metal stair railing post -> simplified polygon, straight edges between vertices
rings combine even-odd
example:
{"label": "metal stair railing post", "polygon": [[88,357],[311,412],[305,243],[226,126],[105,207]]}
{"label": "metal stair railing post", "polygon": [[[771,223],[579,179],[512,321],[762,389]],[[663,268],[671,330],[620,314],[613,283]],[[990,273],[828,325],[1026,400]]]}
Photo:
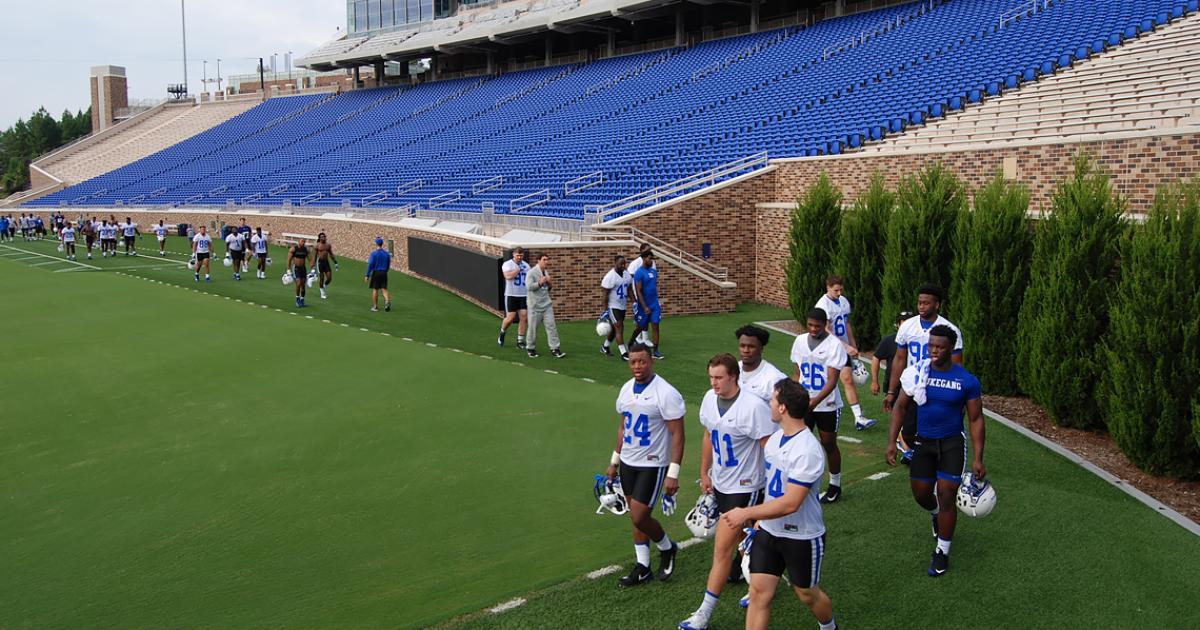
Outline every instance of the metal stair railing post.
{"label": "metal stair railing post", "polygon": [[616,214],[642,205],[659,203],[664,197],[676,195],[690,189],[712,184],[718,179],[738,172],[754,170],[768,163],[768,153],[764,151],[692,175],[610,203],[598,208],[598,217],[601,222]]}

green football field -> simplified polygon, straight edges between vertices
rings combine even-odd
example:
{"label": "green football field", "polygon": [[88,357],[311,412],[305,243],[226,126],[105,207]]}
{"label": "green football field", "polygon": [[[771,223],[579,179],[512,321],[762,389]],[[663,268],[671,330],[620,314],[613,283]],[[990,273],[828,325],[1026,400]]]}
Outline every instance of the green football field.
{"label": "green football field", "polygon": [[[297,311],[275,265],[270,280],[234,282],[216,260],[214,283],[194,283],[181,254],[63,262],[51,242],[0,244],[0,548],[0,627],[672,628],[698,605],[711,553],[706,543],[682,551],[675,580],[621,592],[613,575],[588,580],[586,572],[632,561],[627,519],[596,515],[590,485],[613,447],[613,398],[629,372],[620,360],[601,356],[589,321],[561,325],[567,359],[532,358],[495,344],[497,318],[431,285],[392,273],[394,311],[371,313],[360,262],[344,260],[326,301],[310,292],[308,308]],[[904,473],[883,464],[884,429],[847,433],[844,450],[845,501],[826,509],[829,549],[822,577],[843,628],[1200,627],[1200,540],[1113,487],[994,422],[989,425],[987,462],[1001,502],[987,519],[961,520],[948,575],[936,581],[923,576],[932,546],[927,516],[911,502]],[[732,331],[742,323],[787,317],[778,309],[746,304],[733,314],[667,319],[660,371],[688,400],[688,445],[678,514],[664,521],[674,539],[689,537],[681,517],[695,500],[699,450],[705,443],[695,418],[709,356],[736,349]],[[773,628],[816,627],[810,616],[781,589]],[[741,628],[740,586],[727,589],[711,628]],[[768,359],[784,367],[791,339],[781,334],[768,348]],[[516,598],[528,603],[497,615],[485,609]],[[868,413],[882,418],[877,400],[867,397]]]}

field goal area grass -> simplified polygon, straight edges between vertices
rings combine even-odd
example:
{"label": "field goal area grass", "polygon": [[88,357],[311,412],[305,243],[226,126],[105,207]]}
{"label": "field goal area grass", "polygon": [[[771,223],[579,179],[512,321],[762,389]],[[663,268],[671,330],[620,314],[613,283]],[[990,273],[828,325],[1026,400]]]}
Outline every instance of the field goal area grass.
{"label": "field goal area grass", "polygon": [[[707,542],[683,550],[674,580],[621,591],[612,573],[590,580],[586,573],[633,559],[627,518],[596,515],[590,485],[612,450],[615,394],[629,372],[621,361],[600,355],[591,321],[560,324],[567,359],[527,358],[512,346],[496,347],[497,319],[455,296],[402,274],[392,273],[393,313],[370,313],[362,262],[342,259],[327,301],[309,292],[309,308],[294,309],[291,288],[280,285],[283,252],[275,248],[268,280],[233,281],[215,249],[212,283],[193,282],[182,238],[171,237],[169,257],[159,258],[153,238],[141,239],[138,257],[95,258],[64,262],[53,241],[0,243],[0,309],[5,340],[0,402],[0,559],[0,627],[115,626],[565,628],[672,628],[698,606],[712,555]],[[988,425],[987,464],[1000,496],[997,511],[984,520],[960,519],[949,575],[934,581],[923,575],[932,547],[927,516],[909,498],[905,471],[882,463],[885,428],[856,432],[844,421],[844,501],[825,509],[829,549],[822,575],[843,627],[1200,627],[1200,540],[1079,467],[995,423]],[[660,371],[687,399],[687,449],[677,515],[662,520],[673,539],[690,537],[681,519],[697,498],[699,449],[706,446],[696,415],[711,355],[737,349],[732,331],[744,323],[787,317],[780,309],[746,304],[731,314],[666,318]],[[791,595],[780,590],[773,628],[816,626]],[[710,627],[742,627],[738,586],[726,590]],[[766,357],[786,371],[790,338],[777,334]],[[878,399],[862,392],[867,415],[883,420]],[[524,604],[495,614],[487,609],[519,598]]]}

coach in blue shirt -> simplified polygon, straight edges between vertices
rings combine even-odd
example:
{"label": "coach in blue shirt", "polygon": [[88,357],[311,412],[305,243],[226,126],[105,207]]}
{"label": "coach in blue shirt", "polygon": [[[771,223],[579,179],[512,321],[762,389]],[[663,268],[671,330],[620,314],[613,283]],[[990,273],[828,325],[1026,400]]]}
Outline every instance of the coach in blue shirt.
{"label": "coach in blue shirt", "polygon": [[372,312],[378,312],[378,296],[381,291],[385,301],[384,311],[391,311],[391,302],[388,287],[388,272],[391,261],[391,255],[384,247],[384,241],[380,236],[375,239],[377,249],[369,256],[364,282],[368,283],[372,291]]}

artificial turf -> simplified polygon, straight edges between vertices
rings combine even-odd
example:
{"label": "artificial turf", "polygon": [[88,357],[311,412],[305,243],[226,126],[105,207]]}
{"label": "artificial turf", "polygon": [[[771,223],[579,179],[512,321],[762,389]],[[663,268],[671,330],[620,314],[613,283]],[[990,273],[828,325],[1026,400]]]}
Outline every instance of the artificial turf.
{"label": "artificial turf", "polygon": [[[683,551],[676,580],[626,592],[616,590],[613,578],[577,579],[585,571],[630,560],[627,520],[595,514],[589,486],[613,446],[612,398],[629,373],[621,361],[601,356],[589,321],[561,325],[567,359],[529,358],[495,344],[497,318],[423,282],[393,273],[393,313],[369,313],[361,262],[344,260],[326,301],[310,292],[309,308],[297,311],[274,266],[271,280],[233,282],[217,261],[213,284],[195,283],[183,266],[152,257],[81,260],[120,273],[62,272],[51,243],[18,243],[0,250],[0,306],[7,338],[0,381],[0,494],[6,500],[0,515],[0,627],[160,626],[417,627],[673,627],[698,604],[710,552],[706,544]],[[822,574],[844,627],[1200,626],[1193,600],[1200,585],[1200,541],[1127,496],[1029,441],[994,424],[989,427],[988,462],[1001,505],[988,519],[960,523],[949,576],[935,581],[922,575],[931,547],[927,517],[910,502],[902,469],[880,480],[883,428],[848,435],[864,442],[844,444],[847,499],[828,509],[829,555]],[[702,441],[695,418],[710,355],[736,349],[732,331],[744,322],[785,317],[781,310],[746,304],[730,315],[667,318],[659,372],[682,391],[689,404],[686,479],[694,478]],[[781,590],[775,628],[813,625],[790,596]],[[720,603],[713,627],[741,626],[737,587]],[[677,515],[666,521],[672,537],[687,537],[681,518],[698,491],[685,482]],[[473,612],[517,595],[530,603],[499,615]],[[779,334],[767,357],[784,368],[791,339]],[[878,403],[868,396],[864,406],[879,417]]]}

